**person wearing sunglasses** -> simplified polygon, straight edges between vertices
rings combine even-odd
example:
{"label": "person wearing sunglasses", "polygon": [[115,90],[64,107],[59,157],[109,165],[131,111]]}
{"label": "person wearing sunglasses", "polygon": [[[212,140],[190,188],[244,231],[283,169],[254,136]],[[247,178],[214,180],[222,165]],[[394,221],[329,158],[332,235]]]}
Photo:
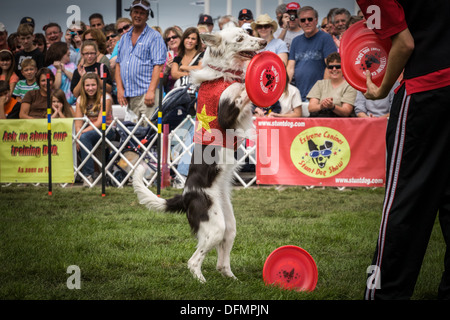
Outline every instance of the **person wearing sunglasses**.
{"label": "person wearing sunglasses", "polygon": [[106,50],[107,54],[106,55],[110,60],[113,51],[117,42],[119,39],[118,32],[116,28],[114,23],[110,23],[112,24],[107,24],[103,29],[106,39],[106,45],[107,45]]}
{"label": "person wearing sunglasses", "polygon": [[275,20],[271,19],[268,14],[264,14],[259,16],[255,21],[251,23],[251,27],[254,32],[254,36],[259,37],[267,41],[267,45],[262,51],[272,51],[278,55],[285,65],[287,64],[288,56],[289,51],[285,42],[280,39],[276,39],[273,34],[278,28],[278,24]]}
{"label": "person wearing sunglasses", "polygon": [[296,2],[291,2],[286,5],[286,12],[283,14],[280,22],[281,26],[278,30],[274,32],[274,37],[283,40],[286,44],[289,50],[293,39],[297,36],[303,34],[303,30],[300,26],[298,18],[298,10],[300,9],[300,5]]}
{"label": "person wearing sunglasses", "polygon": [[310,114],[310,117],[355,117],[354,107],[357,91],[347,83],[343,76],[341,66],[341,56],[336,52],[329,55],[326,59],[326,63],[330,78],[317,81],[307,96],[309,103],[308,110]]}
{"label": "person wearing sunglasses", "polygon": [[240,11],[238,15],[238,26],[241,27],[242,27],[244,23],[252,23],[254,20],[252,11],[249,9],[245,9],[245,8],[241,10]]}
{"label": "person wearing sunglasses", "polygon": [[302,96],[302,101],[307,102],[306,96],[317,81],[324,78],[326,66],[325,61],[326,57],[332,53],[337,52],[337,48],[330,34],[318,29],[318,14],[316,10],[308,5],[299,9],[299,18],[301,26],[304,32],[303,34],[294,38],[291,44],[287,68],[287,72],[291,80],[299,90]]}
{"label": "person wearing sunglasses", "polygon": [[[69,45],[70,53],[70,61],[76,65],[78,65],[79,61],[80,61],[81,57],[80,49],[82,44],[82,36],[84,32],[85,32],[87,28],[84,22],[80,21],[78,25],[77,24],[73,24],[70,28],[66,30],[66,41]],[[70,38],[68,37],[70,34]]]}
{"label": "person wearing sunglasses", "polygon": [[173,64],[174,59],[178,54],[178,50],[181,43],[182,33],[179,27],[173,26],[168,28],[164,31],[163,36],[167,45],[167,57],[166,62],[164,68],[164,76],[163,80],[164,90],[166,93],[173,89],[176,79],[173,79],[171,75],[171,71]]}
{"label": "person wearing sunglasses", "polygon": [[117,20],[115,24],[116,36],[113,41],[115,44],[112,52],[109,58],[110,62],[110,67],[111,73],[113,77],[113,97],[115,104],[118,104],[117,97],[117,90],[115,78],[115,69],[119,43],[123,35],[127,33],[132,27],[132,21],[128,18],[122,17]]}
{"label": "person wearing sunglasses", "polygon": [[147,23],[149,16],[153,17],[153,13],[147,0],[135,0],[127,11],[130,11],[130,15],[133,26],[119,41],[116,63],[115,77],[117,88],[117,99],[120,105],[128,107],[136,116],[146,115],[148,119],[151,118],[159,101],[159,91],[158,87],[160,74],[162,73],[167,54],[167,49],[161,34],[148,26]]}

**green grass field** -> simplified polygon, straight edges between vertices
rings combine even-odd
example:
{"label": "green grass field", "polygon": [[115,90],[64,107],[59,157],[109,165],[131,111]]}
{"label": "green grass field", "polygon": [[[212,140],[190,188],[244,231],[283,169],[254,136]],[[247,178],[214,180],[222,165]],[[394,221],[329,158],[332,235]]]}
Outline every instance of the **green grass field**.
{"label": "green grass field", "polygon": [[[357,189],[340,191],[334,188],[310,188],[290,187],[280,191],[275,188],[255,187],[246,189],[236,188],[233,192],[233,201],[237,224],[237,235],[231,257],[232,269],[239,281],[223,278],[215,269],[216,251],[210,252],[202,268],[208,283],[202,284],[194,280],[187,268],[187,261],[195,250],[196,242],[190,231],[184,214],[167,214],[151,212],[139,204],[131,186],[121,189],[107,188],[106,197],[101,197],[101,188],[54,187],[52,196],[47,195],[46,187],[1,187],[0,193],[0,299],[41,300],[273,300],[362,300],[366,277],[366,269],[370,265],[377,238],[384,189]],[[319,277],[316,289],[312,292],[297,292],[264,285],[262,274],[264,262],[272,251],[283,245],[297,245],[309,251],[318,266]],[[435,299],[442,271],[445,248],[440,229],[436,223],[413,299],[420,300]],[[67,280],[71,275],[66,269],[72,265],[79,266],[81,274],[81,289],[68,290]],[[162,191],[162,196],[167,198],[182,191],[168,188]]]}

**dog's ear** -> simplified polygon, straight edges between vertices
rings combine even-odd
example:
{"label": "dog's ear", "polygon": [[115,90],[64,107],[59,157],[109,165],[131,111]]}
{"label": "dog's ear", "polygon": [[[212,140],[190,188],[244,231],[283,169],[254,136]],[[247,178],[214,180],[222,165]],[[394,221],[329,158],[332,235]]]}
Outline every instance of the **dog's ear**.
{"label": "dog's ear", "polygon": [[311,140],[308,140],[308,146],[310,151],[317,150],[319,150],[317,145],[315,144],[313,140],[309,139]]}
{"label": "dog's ear", "polygon": [[220,43],[222,39],[220,35],[216,33],[217,34],[202,33],[204,34],[200,34],[201,39],[205,45],[212,47],[218,46]]}

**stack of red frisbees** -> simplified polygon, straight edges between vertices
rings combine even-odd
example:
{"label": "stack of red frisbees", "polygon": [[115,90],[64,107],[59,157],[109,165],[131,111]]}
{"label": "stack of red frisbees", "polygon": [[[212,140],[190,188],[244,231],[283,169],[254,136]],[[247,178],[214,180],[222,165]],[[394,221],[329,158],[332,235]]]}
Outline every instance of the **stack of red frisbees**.
{"label": "stack of red frisbees", "polygon": [[340,44],[340,51],[343,76],[350,85],[363,93],[367,90],[366,79],[366,71],[369,70],[372,76],[372,81],[378,86],[380,86],[386,71],[388,56],[391,46],[391,39],[386,39],[382,40],[367,26],[366,21],[362,20],[350,26],[343,34]]}
{"label": "stack of red frisbees", "polygon": [[286,83],[286,70],[284,64],[277,54],[269,51],[264,51],[255,55],[250,62],[247,68],[245,79],[245,85],[247,93],[250,99],[256,106],[265,108],[271,106],[278,101],[284,91]]}
{"label": "stack of red frisbees", "polygon": [[287,290],[304,291],[312,291],[315,289],[318,279],[318,271],[315,261],[307,251],[297,246],[287,245],[278,248],[271,253],[266,260],[263,269],[263,278],[266,285],[275,285]]}

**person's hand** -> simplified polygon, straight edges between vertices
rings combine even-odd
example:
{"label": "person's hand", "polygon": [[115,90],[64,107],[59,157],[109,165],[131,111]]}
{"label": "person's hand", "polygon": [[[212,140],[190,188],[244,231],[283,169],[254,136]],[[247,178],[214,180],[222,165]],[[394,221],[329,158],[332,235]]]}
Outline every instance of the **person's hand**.
{"label": "person's hand", "polygon": [[340,46],[340,41],[337,37],[333,35],[332,38],[333,36],[333,40],[337,48],[341,47]]}
{"label": "person's hand", "polygon": [[287,29],[289,27],[290,15],[288,13],[284,13],[282,19],[282,27],[283,29]]}
{"label": "person's hand", "polygon": [[124,95],[124,89],[118,88],[117,89],[117,99],[119,103],[122,107],[124,107],[128,105],[128,102]]}
{"label": "person's hand", "polygon": [[86,71],[83,65],[80,63],[77,68],[80,76],[80,78],[84,76],[85,73],[86,75]]}
{"label": "person's hand", "polygon": [[144,102],[147,107],[152,107],[154,105],[155,101],[155,92],[153,91],[147,91],[147,92],[144,98]]}
{"label": "person's hand", "polygon": [[380,88],[372,82],[372,79],[370,71],[367,70],[366,73],[366,80],[367,90],[364,94],[364,96],[368,99],[372,100],[379,99],[380,97]]}
{"label": "person's hand", "polygon": [[171,58],[167,60],[166,64],[166,68],[170,68],[168,69],[172,68],[173,60],[173,58]]}
{"label": "person's hand", "polygon": [[54,65],[57,70],[62,70],[62,63],[59,61],[54,61],[53,65]]}
{"label": "person's hand", "polygon": [[333,102],[333,98],[331,96],[330,98],[326,98],[324,99],[320,102],[320,106],[322,110],[332,109],[334,106]]}
{"label": "person's hand", "polygon": [[259,117],[264,117],[265,115],[265,113],[261,108],[257,107],[256,109],[255,107],[254,114]]}

